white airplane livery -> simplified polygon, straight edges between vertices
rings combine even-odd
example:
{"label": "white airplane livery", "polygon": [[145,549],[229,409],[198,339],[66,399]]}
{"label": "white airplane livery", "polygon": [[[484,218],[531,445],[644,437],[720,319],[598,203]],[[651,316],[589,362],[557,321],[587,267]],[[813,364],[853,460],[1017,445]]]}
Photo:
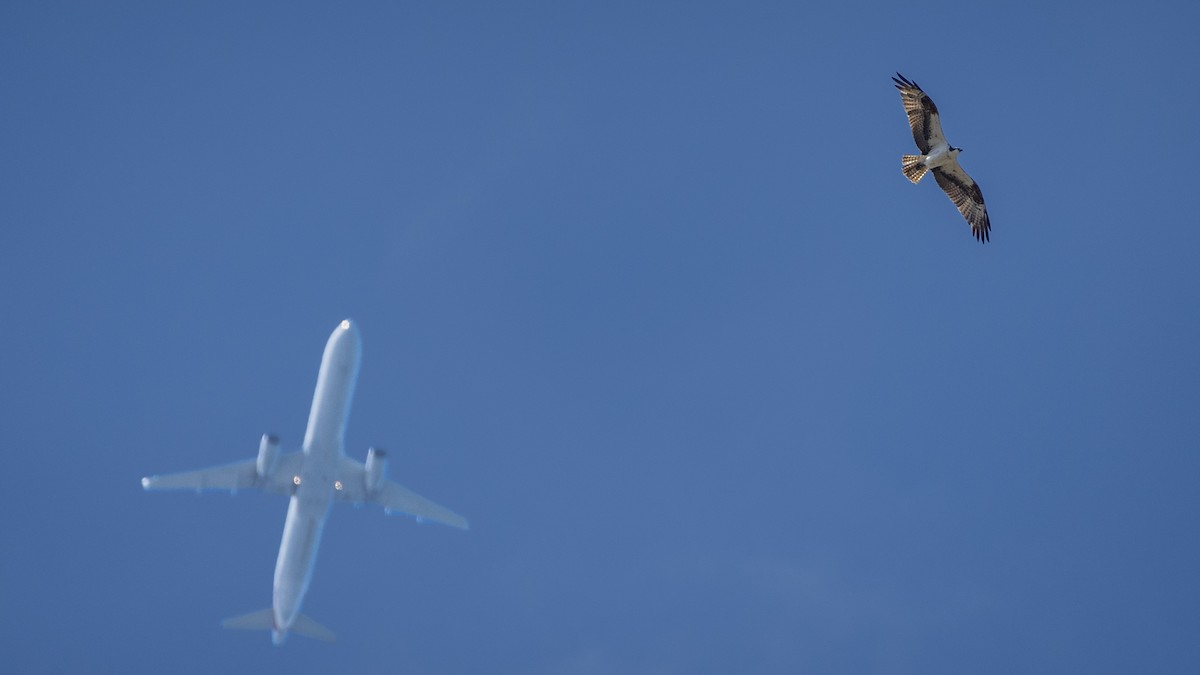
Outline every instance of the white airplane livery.
{"label": "white airplane livery", "polygon": [[343,439],[359,368],[361,343],[358,329],[351,320],[343,320],[330,336],[324,351],[302,449],[296,452],[280,453],[278,436],[263,435],[256,458],[202,470],[142,478],[145,490],[191,489],[235,491],[246,487],[291,496],[275,570],[272,607],[222,621],[226,628],[271,630],[274,644],[282,644],[290,631],[332,643],[335,634],[299,611],[310,584],[323,528],[334,501],[382,505],[386,512],[405,512],[420,521],[432,521],[467,530],[466,519],[385,478],[386,460],[384,450],[369,448],[365,464],[344,456]]}

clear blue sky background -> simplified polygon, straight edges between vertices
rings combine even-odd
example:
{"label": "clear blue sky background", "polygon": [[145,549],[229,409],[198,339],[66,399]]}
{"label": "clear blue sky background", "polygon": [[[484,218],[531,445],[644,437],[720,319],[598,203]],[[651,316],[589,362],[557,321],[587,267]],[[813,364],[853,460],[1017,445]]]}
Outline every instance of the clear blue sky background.
{"label": "clear blue sky background", "polygon": [[[299,672],[517,674],[1200,672],[1200,384],[1200,229],[1195,204],[1200,150],[1197,3],[243,3],[6,3],[0,11],[0,276],[3,486],[0,496],[0,652],[10,672]],[[340,505],[332,514],[305,611],[340,634],[333,647],[295,637],[276,650],[266,634],[221,631],[219,619],[267,606],[286,501],[258,494],[143,493],[140,477],[252,457],[265,430],[299,443],[325,338],[342,317],[359,321],[365,350],[346,451],[360,460],[371,443],[392,449],[391,477],[472,518],[468,534]],[[922,84],[941,108],[946,133],[989,200],[993,242],[981,246],[933,181],[913,187],[900,173],[900,156],[915,148],[891,76],[897,69]]]}

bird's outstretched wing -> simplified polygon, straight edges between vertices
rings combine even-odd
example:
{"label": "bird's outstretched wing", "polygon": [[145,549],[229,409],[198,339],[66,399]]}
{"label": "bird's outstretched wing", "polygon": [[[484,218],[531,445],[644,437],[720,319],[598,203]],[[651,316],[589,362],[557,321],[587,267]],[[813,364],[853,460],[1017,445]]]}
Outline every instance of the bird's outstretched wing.
{"label": "bird's outstretched wing", "polygon": [[928,95],[914,82],[897,73],[892,79],[900,93],[903,105],[907,114],[915,142],[922,154],[929,154],[932,148],[946,144],[941,127],[937,107]]}
{"label": "bird's outstretched wing", "polygon": [[946,193],[972,228],[972,233],[981,243],[989,241],[990,222],[982,193],[978,185],[956,164],[935,168],[932,172],[937,183]]}

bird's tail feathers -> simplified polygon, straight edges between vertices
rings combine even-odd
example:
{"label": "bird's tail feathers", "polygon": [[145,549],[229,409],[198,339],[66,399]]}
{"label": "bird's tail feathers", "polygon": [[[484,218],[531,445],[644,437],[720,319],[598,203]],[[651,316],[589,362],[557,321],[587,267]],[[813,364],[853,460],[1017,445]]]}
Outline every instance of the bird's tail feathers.
{"label": "bird's tail feathers", "polygon": [[902,170],[904,174],[912,183],[916,184],[921,180],[928,170],[928,168],[925,164],[921,155],[904,155],[902,158]]}

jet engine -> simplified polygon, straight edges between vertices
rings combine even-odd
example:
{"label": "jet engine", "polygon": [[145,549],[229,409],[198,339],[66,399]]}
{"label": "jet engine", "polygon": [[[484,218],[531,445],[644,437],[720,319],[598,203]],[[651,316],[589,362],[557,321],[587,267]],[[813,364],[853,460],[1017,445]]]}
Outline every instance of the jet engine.
{"label": "jet engine", "polygon": [[381,485],[385,476],[387,460],[386,457],[386,451],[375,448],[369,448],[366,460],[364,477],[365,487],[368,494],[374,493]]}
{"label": "jet engine", "polygon": [[261,439],[256,464],[256,473],[260,479],[265,479],[272,474],[278,462],[278,451],[280,443],[280,439],[276,436],[269,434],[264,434]]}

